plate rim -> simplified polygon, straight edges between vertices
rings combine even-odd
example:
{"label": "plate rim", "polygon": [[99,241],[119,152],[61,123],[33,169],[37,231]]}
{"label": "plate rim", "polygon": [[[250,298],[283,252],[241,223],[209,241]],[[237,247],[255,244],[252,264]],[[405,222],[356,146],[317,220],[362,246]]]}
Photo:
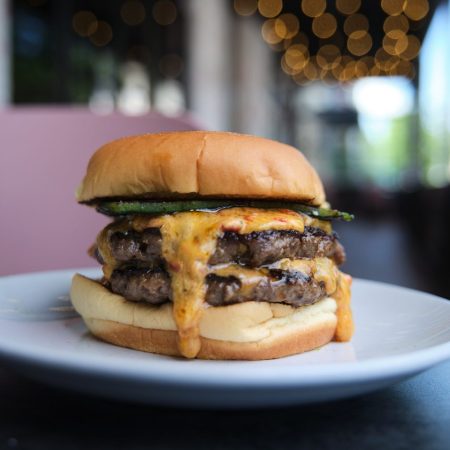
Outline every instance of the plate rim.
{"label": "plate rim", "polygon": [[[15,363],[43,366],[47,369],[59,370],[118,378],[132,379],[139,382],[147,382],[182,385],[226,388],[227,387],[281,388],[347,384],[356,381],[367,381],[405,376],[420,372],[450,358],[450,341],[419,350],[414,350],[404,354],[372,358],[368,360],[304,365],[271,366],[261,367],[262,361],[230,361],[218,370],[218,376],[212,377],[210,370],[204,371],[194,365],[197,361],[158,355],[162,360],[152,361],[152,354],[148,361],[134,359],[130,366],[118,364],[124,357],[112,356],[100,360],[94,355],[79,355],[62,350],[46,350],[36,353],[33,346],[15,345],[0,338],[0,359]],[[68,276],[77,272],[99,272],[95,267],[40,271],[9,275],[0,277],[0,281],[28,276],[36,276],[55,275]],[[359,284],[374,284],[392,289],[406,291],[427,296],[433,301],[443,302],[450,307],[450,300],[432,294],[384,282],[355,278]],[[233,367],[235,363],[246,365],[245,371],[234,372]],[[184,364],[183,375],[179,375],[180,363]],[[82,320],[81,317],[61,320]],[[279,377],[282,369],[283,376]]]}

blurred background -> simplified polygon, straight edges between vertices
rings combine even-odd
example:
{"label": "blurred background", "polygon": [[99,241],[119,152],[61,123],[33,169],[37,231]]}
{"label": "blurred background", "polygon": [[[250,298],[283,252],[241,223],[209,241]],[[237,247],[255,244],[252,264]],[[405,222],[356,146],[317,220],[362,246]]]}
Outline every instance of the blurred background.
{"label": "blurred background", "polygon": [[276,139],[299,147],[319,170],[333,207],[356,213],[357,221],[335,224],[349,255],[345,270],[356,276],[395,283],[450,297],[450,20],[448,0],[108,0],[0,0],[0,206],[2,217],[0,228],[1,274],[95,264],[84,254],[104,220],[91,211],[74,203],[73,193],[91,153],[104,141],[127,134],[161,130],[206,128],[250,133]]}

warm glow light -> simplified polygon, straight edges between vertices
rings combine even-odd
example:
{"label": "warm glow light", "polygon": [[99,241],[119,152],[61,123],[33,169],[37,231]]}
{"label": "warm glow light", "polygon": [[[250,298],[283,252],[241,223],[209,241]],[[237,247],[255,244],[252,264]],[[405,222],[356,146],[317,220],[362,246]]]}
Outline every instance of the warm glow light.
{"label": "warm glow light", "polygon": [[310,46],[309,45],[309,39],[308,37],[305,33],[301,32],[297,34],[291,39],[288,39],[283,41],[283,45],[284,49],[286,49],[290,46],[294,44],[302,44],[306,47]]}
{"label": "warm glow light", "polygon": [[113,36],[112,28],[107,22],[103,21],[98,21],[98,25],[96,31],[90,36],[90,40],[95,46],[101,47],[106,45],[112,40]]}
{"label": "warm glow light", "polygon": [[394,55],[398,55],[402,53],[407,49],[408,45],[408,39],[407,35],[403,34],[399,37],[399,38],[395,40],[394,47]]}
{"label": "warm glow light", "polygon": [[168,0],[158,0],[154,5],[152,9],[152,14],[155,21],[160,25],[166,26],[172,24],[176,20],[177,14],[177,9],[175,5],[172,1]]}
{"label": "warm glow light", "polygon": [[390,38],[388,35],[385,35],[383,39],[382,45],[385,51],[389,54],[395,56],[397,55],[406,49],[407,45],[407,39],[400,39],[398,40]]}
{"label": "warm glow light", "polygon": [[409,22],[407,18],[403,14],[396,16],[388,16],[384,22],[383,29],[387,36],[393,39],[399,39],[403,35],[407,33],[409,29]]}
{"label": "warm glow light", "polygon": [[141,1],[133,0],[128,0],[122,5],[120,13],[123,21],[128,25],[133,26],[138,25],[144,21],[146,17],[146,11],[144,6]]}
{"label": "warm glow light", "polygon": [[317,63],[322,69],[331,70],[338,66],[342,58],[339,48],[334,45],[328,44],[320,47],[316,56]]}
{"label": "warm glow light", "polygon": [[367,76],[369,73],[370,68],[372,67],[372,64],[366,60],[362,59],[358,59],[360,60],[356,61],[355,68],[355,75],[357,78],[361,78]]}
{"label": "warm glow light", "polygon": [[289,47],[286,51],[284,55],[286,64],[294,73],[298,73],[300,71],[305,67],[308,62],[309,58],[309,54],[308,50],[304,45],[300,44],[294,44],[293,46]]}
{"label": "warm glow light", "polygon": [[97,29],[98,27],[98,22],[96,16],[90,11],[80,11],[73,15],[72,24],[73,28],[78,35],[85,37],[92,35]]}
{"label": "warm glow light", "polygon": [[390,73],[392,75],[405,76],[411,79],[415,77],[415,69],[412,63],[409,61],[404,60],[400,60],[398,64],[396,66]]}
{"label": "warm glow light", "polygon": [[259,0],[258,3],[258,9],[261,15],[268,18],[272,18],[277,16],[281,12],[283,5],[282,0]]}
{"label": "warm glow light", "polygon": [[[344,32],[350,37],[356,38],[364,36],[365,32],[367,32],[369,28],[369,22],[366,16],[359,14],[355,14],[348,17],[347,18],[344,23]],[[354,32],[356,35],[353,36]]]}
{"label": "warm glow light", "polygon": [[293,14],[287,13],[289,14],[283,14],[279,16],[279,17],[275,19],[275,33],[283,39],[290,39],[294,37],[298,33],[299,29],[299,22],[296,16]]}
{"label": "warm glow light", "polygon": [[347,47],[350,52],[351,53],[356,56],[360,56],[364,55],[369,52],[372,47],[373,43],[372,37],[366,32],[362,37],[354,38],[350,36],[347,41]]}
{"label": "warm glow light", "polygon": [[302,0],[301,4],[301,8],[304,14],[310,17],[317,17],[323,14],[326,8],[326,0]]}
{"label": "warm glow light", "polygon": [[354,60],[350,60],[352,61],[347,62],[342,71],[340,75],[341,82],[342,81],[348,81],[354,78],[356,74],[356,63]]}
{"label": "warm glow light", "polygon": [[416,36],[412,35],[407,35],[406,37],[408,42],[405,50],[401,52],[399,52],[399,56],[403,59],[407,60],[411,60],[417,57],[419,53],[421,45],[419,40]]}
{"label": "warm glow light", "polygon": [[391,57],[383,48],[379,48],[381,49],[378,49],[375,55],[375,65],[381,70],[386,70],[386,68]]}
{"label": "warm glow light", "polygon": [[303,70],[304,75],[307,79],[312,81],[317,79],[319,74],[318,68],[317,67],[314,63],[314,62],[310,60],[306,65]]}
{"label": "warm glow light", "polygon": [[263,24],[261,29],[261,33],[264,40],[266,42],[269,44],[277,44],[281,42],[283,38],[276,33],[275,26],[275,19],[267,19]]}
{"label": "warm glow light", "polygon": [[388,14],[394,16],[401,14],[403,12],[403,8],[405,1],[406,0],[382,0],[381,5],[382,9]]}
{"label": "warm glow light", "polygon": [[289,75],[295,75],[296,72],[287,64],[286,59],[286,55],[284,54],[281,59],[281,67],[283,71],[284,72]]}
{"label": "warm glow light", "polygon": [[327,38],[332,36],[335,32],[337,28],[337,23],[336,19],[331,13],[326,13],[322,15],[313,19],[312,28],[315,35],[321,38]]}
{"label": "warm glow light", "polygon": [[340,12],[347,15],[355,13],[360,8],[361,4],[361,0],[336,0],[336,6],[339,11]]}
{"label": "warm glow light", "polygon": [[257,9],[257,0],[234,0],[234,8],[236,12],[237,13],[242,16],[249,16],[255,13]]}
{"label": "warm glow light", "polygon": [[413,20],[417,21],[422,19],[428,14],[429,10],[429,4],[428,0],[405,0],[403,7],[403,10],[408,17]]}
{"label": "warm glow light", "polygon": [[311,83],[312,80],[309,79],[305,76],[304,71],[302,71],[297,74],[293,75],[292,78],[297,85],[303,86],[308,84]]}

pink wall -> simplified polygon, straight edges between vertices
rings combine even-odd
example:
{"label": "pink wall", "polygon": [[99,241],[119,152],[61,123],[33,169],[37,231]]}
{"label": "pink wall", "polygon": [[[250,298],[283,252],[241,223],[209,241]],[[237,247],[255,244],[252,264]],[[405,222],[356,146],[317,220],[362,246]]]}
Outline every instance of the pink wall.
{"label": "pink wall", "polygon": [[0,275],[31,271],[96,265],[95,261],[86,255],[86,249],[94,240],[97,233],[109,220],[89,208],[77,204],[74,197],[75,190],[84,174],[87,162],[94,150],[107,141],[127,135],[168,130],[186,130],[198,128],[189,118],[171,119],[155,113],[139,117],[128,117],[117,114],[102,116],[95,115],[85,109],[42,108],[19,108],[0,112]]}

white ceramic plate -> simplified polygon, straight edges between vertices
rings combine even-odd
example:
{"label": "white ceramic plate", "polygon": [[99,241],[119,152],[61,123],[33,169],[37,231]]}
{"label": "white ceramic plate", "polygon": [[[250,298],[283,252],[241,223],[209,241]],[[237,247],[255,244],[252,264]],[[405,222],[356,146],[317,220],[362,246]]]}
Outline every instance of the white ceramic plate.
{"label": "white ceramic plate", "polygon": [[[270,361],[242,362],[184,360],[138,352],[113,346],[99,341],[88,334],[80,318],[71,310],[68,295],[71,277],[75,270],[67,270],[13,276],[0,278],[0,360],[30,377],[52,384],[103,396],[142,402],[181,406],[220,407],[251,407],[298,404],[342,398],[375,390],[416,374],[450,357],[450,301],[423,293],[389,285],[355,279],[353,290],[353,307],[356,324],[356,333],[351,343],[332,343],[318,350],[304,354]],[[98,276],[98,270],[79,270],[89,276]]]}

